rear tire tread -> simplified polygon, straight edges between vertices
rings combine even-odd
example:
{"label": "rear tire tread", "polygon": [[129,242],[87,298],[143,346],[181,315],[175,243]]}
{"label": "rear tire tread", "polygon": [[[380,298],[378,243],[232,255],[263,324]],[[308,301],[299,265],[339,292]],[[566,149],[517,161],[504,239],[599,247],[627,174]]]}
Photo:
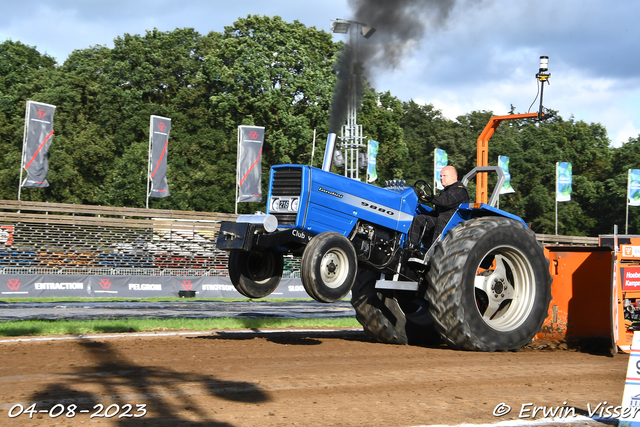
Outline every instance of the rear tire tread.
{"label": "rear tire tread", "polygon": [[[492,340],[485,336],[477,336],[471,329],[462,299],[462,292],[457,288],[463,279],[465,265],[469,255],[480,238],[488,232],[498,228],[502,230],[518,230],[518,234],[524,230],[530,242],[526,243],[538,246],[547,271],[539,274],[543,282],[540,286],[544,294],[536,297],[542,299],[536,303],[548,307],[551,298],[550,291],[551,277],[549,273],[549,261],[544,257],[542,248],[536,240],[534,233],[519,222],[504,217],[483,217],[461,223],[453,230],[436,246],[428,275],[427,299],[431,301],[430,309],[435,321],[435,327],[447,344],[458,349],[487,351],[506,350],[517,350],[531,341],[532,337],[523,327],[510,332],[509,343],[505,346],[503,341]],[[547,315],[535,319],[535,330],[539,331]]]}

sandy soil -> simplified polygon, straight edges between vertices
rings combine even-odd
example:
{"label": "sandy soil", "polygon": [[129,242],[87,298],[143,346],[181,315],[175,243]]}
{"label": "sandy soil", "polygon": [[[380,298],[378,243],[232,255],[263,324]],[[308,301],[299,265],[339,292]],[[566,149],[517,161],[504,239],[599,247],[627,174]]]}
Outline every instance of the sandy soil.
{"label": "sandy soil", "polygon": [[[340,333],[306,332],[267,334],[196,334],[189,336],[172,336],[104,338],[58,341],[0,342],[0,425],[57,425],[240,426],[403,426],[470,423],[490,423],[518,419],[521,412],[530,421],[534,407],[568,407],[583,415],[603,402],[616,406],[621,405],[628,355],[592,354],[537,345],[519,352],[501,353],[476,353],[455,351],[442,347],[410,347],[374,343],[361,332],[345,331]],[[501,417],[492,414],[504,408],[502,404],[511,406],[511,412]],[[35,413],[29,418],[28,408],[35,403],[35,410],[52,411]]]}

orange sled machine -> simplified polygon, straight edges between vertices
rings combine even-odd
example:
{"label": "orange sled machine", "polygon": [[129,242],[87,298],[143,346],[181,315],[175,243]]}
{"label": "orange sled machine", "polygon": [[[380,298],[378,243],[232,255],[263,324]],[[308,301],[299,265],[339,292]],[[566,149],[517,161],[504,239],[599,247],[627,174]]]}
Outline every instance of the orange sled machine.
{"label": "orange sled machine", "polygon": [[599,246],[545,246],[545,254],[550,261],[550,272],[553,278],[552,289],[552,298],[549,308],[549,315],[536,339],[559,340],[578,345],[595,344],[599,346],[610,345],[614,352],[629,352],[634,330],[640,330],[640,235],[606,235],[599,237]]}

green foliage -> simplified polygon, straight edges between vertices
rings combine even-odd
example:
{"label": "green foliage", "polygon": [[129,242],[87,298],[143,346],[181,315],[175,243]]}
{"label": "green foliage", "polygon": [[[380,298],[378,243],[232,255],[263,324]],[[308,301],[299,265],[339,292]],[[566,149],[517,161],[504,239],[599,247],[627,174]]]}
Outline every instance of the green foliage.
{"label": "green foliage", "polygon": [[[237,20],[222,33],[201,34],[188,27],[165,32],[153,29],[142,35],[125,34],[115,39],[113,49],[98,45],[74,51],[61,65],[32,47],[8,40],[0,44],[0,199],[16,199],[26,100],[56,104],[55,133],[49,156],[48,189],[22,189],[22,200],[143,207],[146,197],[149,115],[159,115],[172,118],[167,175],[172,197],[149,200],[152,208],[228,212],[234,210],[237,127],[242,124],[266,127],[262,161],[264,196],[270,165],[288,163],[310,164],[314,129],[317,133],[314,166],[320,167],[336,76],[334,68],[341,45],[333,43],[331,34],[277,17],[251,15]],[[506,121],[499,126],[489,144],[489,163],[495,165],[499,155],[509,156],[514,193],[500,196],[500,208],[520,216],[538,233],[555,233],[555,162],[573,163],[573,190],[570,202],[558,203],[558,230],[560,234],[591,235],[610,233],[615,225],[624,226],[627,170],[640,167],[640,140],[634,137],[618,148],[612,148],[605,129],[599,124],[564,119],[556,112],[554,117],[541,123],[524,120]],[[410,184],[420,178],[432,181],[434,148],[444,149],[461,176],[475,167],[477,140],[493,112],[477,110],[450,120],[433,106],[401,101],[388,92],[379,93],[365,83],[358,118],[366,137],[379,141],[377,186],[389,179],[403,178]],[[629,232],[640,233],[640,210],[629,207]],[[240,203],[241,214],[265,209],[265,203]],[[472,199],[476,192],[470,183]]]}
{"label": "green foliage", "polygon": [[[265,127],[265,138],[262,155],[262,176],[268,176],[270,165],[282,163],[295,163],[310,164],[314,128],[321,134],[326,134],[329,106],[335,78],[331,68],[338,47],[332,42],[329,33],[306,27],[297,21],[290,25],[278,17],[250,16],[240,19],[231,27],[226,27],[214,53],[206,58],[203,73],[213,89],[209,104],[215,128],[221,130],[229,141],[236,141],[237,126],[244,124]],[[232,187],[227,187],[226,195],[220,194],[228,205],[232,205],[235,192]],[[249,212],[257,207],[242,203],[239,207],[240,212]],[[263,180],[263,194],[266,194],[266,180]]]}
{"label": "green foliage", "polygon": [[33,99],[34,94],[50,84],[52,75],[56,73],[55,60],[45,54],[40,54],[35,47],[31,47],[18,42],[7,40],[0,44],[0,199],[17,199],[20,161],[21,155],[26,101],[30,99],[47,102],[43,99]]}
{"label": "green foliage", "polygon": [[[603,196],[598,202],[600,209],[598,210],[600,222],[608,225],[608,233],[613,232],[613,224],[618,224],[620,233],[624,232],[624,224],[626,215],[625,208],[626,206],[628,169],[640,169],[640,136],[636,138],[631,138],[624,144],[620,147],[612,150],[610,165],[601,183]],[[640,234],[640,209],[635,206],[629,206],[629,234]]]}
{"label": "green foliage", "polygon": [[380,142],[376,165],[379,183],[384,183],[384,180],[405,178],[405,162],[409,153],[408,148],[403,138],[403,131],[400,124],[403,115],[402,102],[388,92],[382,93],[376,93],[372,88],[366,88],[363,98],[363,105],[361,113],[358,117],[358,121],[362,124],[365,134],[368,138]]}

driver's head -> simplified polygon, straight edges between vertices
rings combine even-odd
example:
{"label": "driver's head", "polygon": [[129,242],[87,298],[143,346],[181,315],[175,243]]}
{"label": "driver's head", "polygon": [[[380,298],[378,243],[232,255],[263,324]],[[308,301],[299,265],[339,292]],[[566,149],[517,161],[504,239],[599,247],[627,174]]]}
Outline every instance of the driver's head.
{"label": "driver's head", "polygon": [[456,169],[452,166],[445,166],[441,171],[440,175],[441,177],[441,182],[444,187],[445,187],[454,183],[458,180],[457,173]]}

